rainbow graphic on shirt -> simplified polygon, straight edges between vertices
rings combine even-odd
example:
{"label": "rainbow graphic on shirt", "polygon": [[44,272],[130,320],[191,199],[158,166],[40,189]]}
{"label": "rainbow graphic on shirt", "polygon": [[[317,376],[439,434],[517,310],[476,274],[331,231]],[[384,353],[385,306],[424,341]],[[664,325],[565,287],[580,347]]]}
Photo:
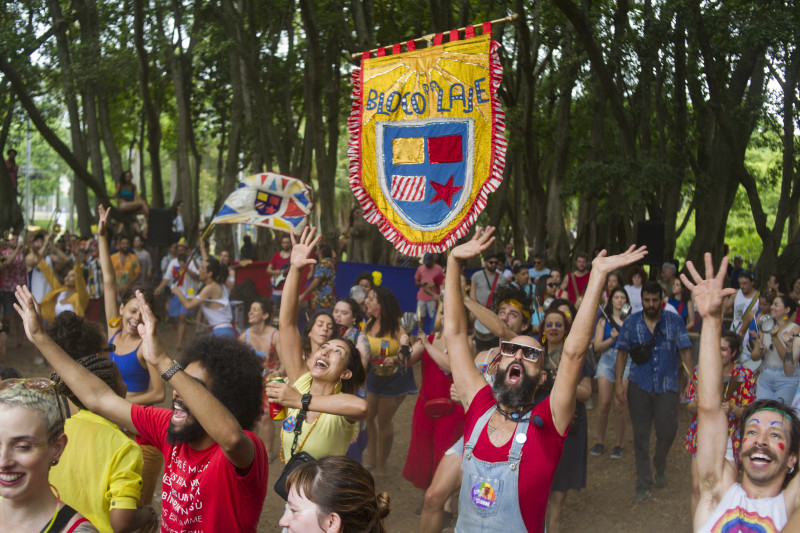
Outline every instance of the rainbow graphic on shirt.
{"label": "rainbow graphic on shirt", "polygon": [[723,514],[711,528],[711,533],[777,533],[781,530],[775,526],[771,518],[761,516],[755,512],[751,512],[738,507],[725,511]]}

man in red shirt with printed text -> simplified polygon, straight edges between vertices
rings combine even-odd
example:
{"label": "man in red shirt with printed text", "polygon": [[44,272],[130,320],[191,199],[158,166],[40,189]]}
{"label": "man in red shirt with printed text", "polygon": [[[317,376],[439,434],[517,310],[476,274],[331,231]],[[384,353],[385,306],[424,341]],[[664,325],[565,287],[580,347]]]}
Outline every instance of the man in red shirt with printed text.
{"label": "man in red shirt with printed text", "polygon": [[161,533],[224,532],[255,532],[266,496],[268,476],[268,457],[263,443],[251,430],[261,413],[262,380],[258,358],[248,347],[233,339],[208,336],[197,338],[185,351],[185,369],[167,355],[156,335],[156,321],[141,293],[137,291],[141,319],[138,325],[144,357],[173,388],[173,409],[165,409],[134,404],[117,395],[101,380],[70,358],[44,331],[39,307],[26,286],[17,286],[15,307],[22,318],[27,335],[52,366],[88,409],[138,436],[137,442],[157,447],[165,456],[162,496]]}
{"label": "man in red shirt with printed text", "polygon": [[[690,260],[686,265],[695,283],[690,282],[685,274],[680,275],[683,283],[692,290],[693,299],[703,320],[699,353],[697,394],[698,402],[697,448],[696,453],[700,494],[694,514],[693,532],[710,533],[720,531],[761,531],[768,533],[783,531],[797,531],[798,516],[789,526],[786,520],[800,508],[800,476],[796,476],[800,438],[800,423],[792,408],[774,400],[758,400],[747,407],[741,417],[740,465],[738,469],[726,458],[729,435],[726,403],[719,400],[723,397],[723,383],[720,379],[722,368],[720,345],[725,297],[735,293],[737,289],[724,287],[728,264],[727,257],[723,258],[719,271],[715,274],[711,254],[705,253],[705,279],[700,275]],[[738,470],[742,471],[740,483]]]}
{"label": "man in red shirt with printed text", "polygon": [[473,239],[453,249],[448,260],[445,284],[445,338],[455,385],[466,410],[464,458],[457,533],[508,531],[542,533],[551,483],[562,453],[564,441],[575,412],[576,390],[592,333],[596,313],[607,274],[642,259],[647,254],[644,247],[634,250],[633,246],[623,254],[607,257],[602,251],[594,261],[585,296],[587,303],[578,313],[565,343],[555,382],[550,396],[533,407],[533,399],[540,382],[545,378],[545,361],[540,344],[533,337],[521,336],[501,343],[501,357],[493,386],[488,384],[475,365],[469,346],[460,282],[461,262],[478,255],[492,244],[494,228],[476,228]]}

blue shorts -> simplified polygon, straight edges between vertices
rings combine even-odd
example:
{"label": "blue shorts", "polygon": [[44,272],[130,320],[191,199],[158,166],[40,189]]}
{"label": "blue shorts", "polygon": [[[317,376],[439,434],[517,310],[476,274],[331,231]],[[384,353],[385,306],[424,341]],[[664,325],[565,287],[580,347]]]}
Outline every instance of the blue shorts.
{"label": "blue shorts", "polygon": [[231,327],[222,327],[211,330],[211,335],[217,337],[226,337],[235,338],[236,336],[235,330]]}
{"label": "blue shorts", "polygon": [[418,390],[415,381],[412,367],[400,368],[394,375],[388,376],[378,376],[375,372],[373,367],[370,367],[367,377],[366,389],[368,393],[378,396],[385,397],[396,397],[403,396],[407,394],[417,394]]}
{"label": "blue shorts", "polygon": [[171,297],[169,304],[169,309],[168,311],[169,317],[177,317],[181,315],[187,315],[191,313],[190,311],[186,309],[180,301],[177,295],[173,294]]}
{"label": "blue shorts", "polygon": [[[617,348],[612,348],[603,352],[598,363],[595,378],[604,377],[614,384],[616,370]],[[629,375],[631,364],[631,357],[628,356],[624,372],[623,379],[627,380]]]}

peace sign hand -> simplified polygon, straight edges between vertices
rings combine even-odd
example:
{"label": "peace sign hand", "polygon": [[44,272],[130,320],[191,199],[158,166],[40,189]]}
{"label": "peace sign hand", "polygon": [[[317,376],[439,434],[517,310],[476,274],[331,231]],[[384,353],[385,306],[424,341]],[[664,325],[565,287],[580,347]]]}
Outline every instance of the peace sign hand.
{"label": "peace sign hand", "polygon": [[110,213],[110,209],[105,209],[102,205],[98,205],[98,210],[99,218],[97,228],[97,235],[101,237],[106,236],[106,231],[108,218]]}

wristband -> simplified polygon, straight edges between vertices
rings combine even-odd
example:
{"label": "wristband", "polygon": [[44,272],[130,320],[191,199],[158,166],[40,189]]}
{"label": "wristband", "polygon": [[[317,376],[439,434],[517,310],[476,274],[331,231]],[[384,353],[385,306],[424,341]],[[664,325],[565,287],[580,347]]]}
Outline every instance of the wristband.
{"label": "wristband", "polygon": [[301,403],[302,409],[303,411],[307,411],[311,400],[312,396],[311,394],[304,394],[301,399]]}
{"label": "wristband", "polygon": [[176,361],[173,361],[173,364],[160,376],[163,381],[166,382],[176,373],[180,370],[182,370],[182,366]]}
{"label": "wristband", "polygon": [[153,506],[151,505],[145,505],[141,507],[141,509],[145,509],[149,511],[151,516],[151,520],[147,523],[155,522],[156,524],[158,521],[158,516]]}

